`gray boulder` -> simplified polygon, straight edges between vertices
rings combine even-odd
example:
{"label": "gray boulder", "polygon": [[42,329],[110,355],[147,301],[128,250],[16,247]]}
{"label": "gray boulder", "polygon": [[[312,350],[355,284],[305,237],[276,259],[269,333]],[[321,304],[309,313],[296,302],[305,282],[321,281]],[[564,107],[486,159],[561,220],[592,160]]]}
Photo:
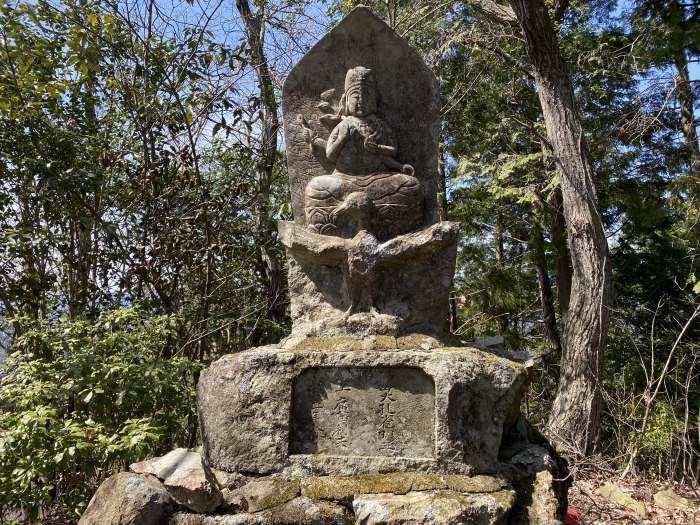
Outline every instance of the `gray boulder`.
{"label": "gray boulder", "polygon": [[110,477],[101,484],[79,521],[79,525],[163,525],[167,523],[170,516],[175,511],[175,506],[170,496],[163,486],[155,479],[131,473],[120,473]]}
{"label": "gray boulder", "polygon": [[515,492],[507,490],[485,494],[464,494],[452,491],[442,490],[427,492],[410,492],[404,495],[384,494],[361,495],[354,499],[353,506],[357,522],[363,525],[393,525],[424,524],[456,525],[467,523],[474,525],[505,525],[507,514],[515,500]]}
{"label": "gray boulder", "polygon": [[690,510],[691,508],[690,502],[685,498],[677,494],[670,489],[666,489],[655,493],[653,498],[656,506],[666,510]]}
{"label": "gray boulder", "polygon": [[300,495],[300,486],[298,480],[289,481],[279,477],[270,477],[252,481],[237,489],[224,491],[224,498],[228,507],[243,508],[250,512],[256,512],[281,505]]}
{"label": "gray boulder", "polygon": [[162,480],[165,487],[174,499],[180,504],[196,512],[205,513],[214,511],[222,502],[222,496],[214,475],[203,463],[200,454],[182,448],[178,448],[161,457],[130,465],[131,470],[137,473],[150,474]]}
{"label": "gray boulder", "polygon": [[194,514],[180,513],[173,516],[170,525],[350,525],[355,522],[350,512],[344,506],[326,501],[314,501],[305,497],[298,497],[282,505],[254,513],[249,512],[231,515],[206,516]]}

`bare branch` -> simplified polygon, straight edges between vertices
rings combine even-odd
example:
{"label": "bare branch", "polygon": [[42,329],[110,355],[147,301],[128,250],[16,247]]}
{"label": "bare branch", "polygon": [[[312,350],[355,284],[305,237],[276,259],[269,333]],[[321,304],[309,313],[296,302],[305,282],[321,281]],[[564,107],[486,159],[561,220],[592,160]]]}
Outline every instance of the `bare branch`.
{"label": "bare branch", "polygon": [[478,11],[489,18],[497,22],[510,26],[518,26],[518,21],[513,9],[509,6],[499,4],[492,0],[470,0],[470,4]]}

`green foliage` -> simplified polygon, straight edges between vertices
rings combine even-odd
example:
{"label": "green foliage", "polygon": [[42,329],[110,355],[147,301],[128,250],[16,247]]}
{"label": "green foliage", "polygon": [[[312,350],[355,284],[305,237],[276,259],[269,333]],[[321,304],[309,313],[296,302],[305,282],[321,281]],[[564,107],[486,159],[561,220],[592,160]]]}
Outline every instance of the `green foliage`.
{"label": "green foliage", "polygon": [[[268,278],[259,253],[262,241],[279,262],[282,250],[272,232],[288,190],[282,153],[277,156],[272,183],[263,186],[256,173],[259,98],[238,86],[255,78],[245,45],[231,45],[208,26],[217,14],[200,18],[188,11],[169,18],[164,9],[156,8],[147,39],[133,36],[147,33],[142,20],[132,19],[104,1],[62,0],[51,4],[20,1],[0,3],[0,224],[0,314],[11,322],[22,317],[38,319],[64,315],[95,318],[102,310],[137,302],[152,314],[179,313],[183,319],[179,335],[190,357],[203,358],[278,339],[288,331],[283,276],[273,276],[278,282],[276,293],[268,293]],[[257,221],[256,210],[272,210],[267,221]],[[6,335],[9,339],[21,333],[21,327],[13,325]]]}
{"label": "green foliage", "polygon": [[201,366],[175,354],[172,349],[180,322],[174,315],[149,317],[139,308],[124,308],[103,313],[95,322],[62,320],[25,324],[22,336],[15,341],[15,349],[0,372],[0,509],[23,507],[35,516],[40,508],[50,502],[59,500],[72,520],[80,513],[91,495],[92,480],[107,475],[114,469],[178,445],[191,446],[196,433],[195,388],[194,379]]}

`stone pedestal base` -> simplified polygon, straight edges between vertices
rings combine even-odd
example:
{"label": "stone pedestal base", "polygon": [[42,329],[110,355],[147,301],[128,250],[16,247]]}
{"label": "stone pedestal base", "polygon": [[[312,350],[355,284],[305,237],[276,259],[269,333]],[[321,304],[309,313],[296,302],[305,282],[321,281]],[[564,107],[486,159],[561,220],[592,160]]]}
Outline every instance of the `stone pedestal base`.
{"label": "stone pedestal base", "polygon": [[211,466],[224,471],[258,474],[285,473],[291,475],[349,475],[413,470],[427,472],[472,474],[496,471],[503,434],[516,421],[527,372],[523,365],[475,348],[456,348],[372,350],[339,350],[332,340],[317,340],[314,351],[307,340],[302,349],[260,348],[226,356],[214,363],[202,373],[198,387],[198,406],[205,461]]}
{"label": "stone pedestal base", "polygon": [[480,476],[470,478],[461,476],[444,476],[414,473],[393,473],[382,475],[343,477],[318,477],[291,479],[275,476],[252,480],[238,488],[224,489],[225,499],[233,513],[213,516],[184,512],[177,513],[170,519],[170,525],[343,525],[362,524],[366,525],[441,524],[506,525],[509,512],[515,507],[516,494],[507,481],[496,477]]}
{"label": "stone pedestal base", "polygon": [[[436,525],[561,525],[559,519],[566,505],[566,486],[558,478],[565,478],[565,472],[560,470],[556,459],[540,446],[517,439],[523,445],[516,456],[509,459],[497,474],[469,476],[407,472],[352,476],[314,476],[296,477],[277,474],[261,477],[213,470],[206,466],[196,452],[177,449],[161,457],[130,465],[133,473],[120,473],[106,480],[95,495],[80,521],[80,525],[128,524],[133,525],[322,525],[364,524],[403,525],[431,524]],[[515,427],[524,429],[521,420]]]}
{"label": "stone pedestal base", "polygon": [[[198,390],[198,406],[203,443],[203,456],[180,448],[160,458],[131,465],[132,474],[112,477],[99,489],[79,525],[100,525],[110,522],[164,525],[297,525],[355,524],[415,525],[420,523],[490,525],[557,525],[566,508],[568,479],[566,467],[543,437],[520,416],[518,408],[527,377],[526,366],[489,352],[472,348],[433,347],[437,341],[419,336],[396,338],[383,336],[360,341],[347,338],[289,340],[284,347],[263,347],[221,358],[202,373]],[[143,485],[159,497],[135,500],[130,487]],[[125,514],[139,517],[129,522]]]}

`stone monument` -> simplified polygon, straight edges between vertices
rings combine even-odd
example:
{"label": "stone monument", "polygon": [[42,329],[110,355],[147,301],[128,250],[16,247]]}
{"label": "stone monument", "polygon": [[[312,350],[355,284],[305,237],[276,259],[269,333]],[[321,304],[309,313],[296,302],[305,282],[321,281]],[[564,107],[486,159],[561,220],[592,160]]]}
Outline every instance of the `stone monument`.
{"label": "stone monument", "polygon": [[[294,222],[280,222],[279,236],[287,252],[293,333],[281,343],[225,356],[202,372],[198,387],[198,411],[203,444],[200,483],[216,501],[207,507],[207,496],[196,506],[174,498],[187,511],[175,513],[169,522],[178,525],[278,523],[449,524],[557,523],[566,503],[565,467],[548,444],[520,415],[519,405],[528,380],[527,364],[493,353],[455,343],[447,328],[448,296],[453,280],[458,239],[458,224],[438,221],[437,204],[439,93],[438,83],[419,55],[368,8],[357,7],[301,59],[284,84],[282,99]],[[131,467],[164,480],[166,489],[174,475],[165,457]]]}

